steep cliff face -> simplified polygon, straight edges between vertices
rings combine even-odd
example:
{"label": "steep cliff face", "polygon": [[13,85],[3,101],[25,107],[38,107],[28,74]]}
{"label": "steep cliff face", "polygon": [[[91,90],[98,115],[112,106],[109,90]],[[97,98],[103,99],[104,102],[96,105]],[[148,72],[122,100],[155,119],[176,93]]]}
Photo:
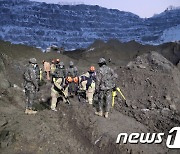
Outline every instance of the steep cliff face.
{"label": "steep cliff face", "polygon": [[51,44],[55,44],[59,46],[63,46],[68,49],[86,47],[90,44],[97,39],[101,39],[105,41],[113,38],[120,40],[124,42],[128,41],[133,40],[144,43],[159,43],[160,36],[162,35],[164,30],[175,26],[180,24],[180,9],[175,10],[167,11],[159,15],[152,18],[147,19],[143,19],[129,12],[120,11],[116,10],[103,8],[98,6],[78,5],[62,5],[41,3],[37,2],[33,2],[26,0],[0,0],[0,16],[1,14],[0,23],[0,39],[10,41],[14,43],[20,43],[29,45],[38,46],[45,48]]}

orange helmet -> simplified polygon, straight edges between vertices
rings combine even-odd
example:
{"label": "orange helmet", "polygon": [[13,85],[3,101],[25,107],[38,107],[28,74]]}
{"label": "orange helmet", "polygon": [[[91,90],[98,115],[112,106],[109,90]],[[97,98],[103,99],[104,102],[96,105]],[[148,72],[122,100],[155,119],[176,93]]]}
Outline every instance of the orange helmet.
{"label": "orange helmet", "polygon": [[91,66],[90,69],[91,72],[94,72],[95,71],[95,67],[93,66]]}
{"label": "orange helmet", "polygon": [[69,83],[73,81],[72,77],[67,77],[66,79]]}
{"label": "orange helmet", "polygon": [[57,62],[60,62],[60,59],[56,59]]}
{"label": "orange helmet", "polygon": [[79,80],[78,77],[74,77],[76,78],[73,78],[73,81],[76,83],[78,83]]}

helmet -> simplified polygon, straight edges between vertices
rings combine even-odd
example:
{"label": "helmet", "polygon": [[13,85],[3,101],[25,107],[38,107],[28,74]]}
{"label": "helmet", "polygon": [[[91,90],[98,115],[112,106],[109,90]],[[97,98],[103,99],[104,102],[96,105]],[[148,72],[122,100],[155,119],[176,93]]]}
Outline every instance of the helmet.
{"label": "helmet", "polygon": [[98,64],[102,64],[107,62],[106,61],[104,58],[100,58],[98,62]]}
{"label": "helmet", "polygon": [[60,66],[64,66],[64,63],[61,61],[59,64]]}
{"label": "helmet", "polygon": [[56,61],[52,60],[52,64],[53,63]]}
{"label": "helmet", "polygon": [[66,79],[69,83],[73,81],[74,80],[70,77],[67,77]]}
{"label": "helmet", "polygon": [[56,62],[60,62],[60,59],[56,59]]}
{"label": "helmet", "polygon": [[95,71],[95,67],[93,66],[91,66],[90,69],[91,72],[94,72]]}
{"label": "helmet", "polygon": [[34,58],[30,58],[29,61],[30,62],[28,63],[37,64],[37,60]]}
{"label": "helmet", "polygon": [[71,60],[69,64],[71,66],[73,66],[74,64]]}
{"label": "helmet", "polygon": [[74,80],[73,81],[76,83],[78,83],[79,79],[80,78],[76,77],[72,79]]}

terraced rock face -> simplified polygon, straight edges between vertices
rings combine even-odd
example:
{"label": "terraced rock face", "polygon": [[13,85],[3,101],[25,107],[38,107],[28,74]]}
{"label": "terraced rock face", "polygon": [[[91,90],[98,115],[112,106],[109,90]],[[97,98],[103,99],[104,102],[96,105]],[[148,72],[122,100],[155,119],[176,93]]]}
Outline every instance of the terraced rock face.
{"label": "terraced rock face", "polygon": [[[135,40],[139,42],[146,43],[159,43],[163,42],[166,38],[162,37],[164,31],[172,27],[174,27],[180,24],[180,9],[166,11],[161,14],[151,18],[145,19],[140,18],[136,15],[128,12],[121,11],[103,8],[98,6],[78,5],[73,6],[67,5],[47,4],[45,3],[33,2],[26,0],[0,0],[0,16],[1,14],[0,23],[0,39],[7,40],[16,43],[21,43],[40,47],[45,48],[52,44],[56,44],[59,46],[63,46],[68,49],[86,47],[91,44],[94,40],[98,39],[107,40],[114,38],[122,41],[126,41]],[[173,42],[175,40],[172,38]]]}

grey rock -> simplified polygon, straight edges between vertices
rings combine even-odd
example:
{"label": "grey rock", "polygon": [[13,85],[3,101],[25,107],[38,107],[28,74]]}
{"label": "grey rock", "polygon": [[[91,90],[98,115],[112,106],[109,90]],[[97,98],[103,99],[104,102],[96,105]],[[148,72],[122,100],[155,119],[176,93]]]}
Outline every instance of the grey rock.
{"label": "grey rock", "polygon": [[156,104],[155,103],[151,103],[151,108],[156,108]]}
{"label": "grey rock", "polygon": [[6,79],[5,75],[2,73],[0,73],[0,81],[1,79],[0,85],[0,89],[8,89],[11,85],[9,81],[7,80]]}
{"label": "grey rock", "polygon": [[132,104],[131,106],[133,109],[137,109],[137,106]]}
{"label": "grey rock", "polygon": [[137,68],[145,69],[147,67],[145,65],[141,64],[137,66],[139,67]]}
{"label": "grey rock", "polygon": [[130,108],[131,104],[130,100],[126,100],[125,103],[128,108],[129,106]]}
{"label": "grey rock", "polygon": [[171,99],[170,95],[167,95],[163,97],[168,101],[171,101]]}
{"label": "grey rock", "polygon": [[169,107],[170,109],[176,111],[177,109],[175,104],[171,104]]}
{"label": "grey rock", "polygon": [[165,116],[168,116],[170,112],[170,109],[168,108],[164,108],[161,110],[161,114]]}
{"label": "grey rock", "polygon": [[0,121],[0,127],[2,127],[8,124],[8,121],[4,118],[3,117]]}

